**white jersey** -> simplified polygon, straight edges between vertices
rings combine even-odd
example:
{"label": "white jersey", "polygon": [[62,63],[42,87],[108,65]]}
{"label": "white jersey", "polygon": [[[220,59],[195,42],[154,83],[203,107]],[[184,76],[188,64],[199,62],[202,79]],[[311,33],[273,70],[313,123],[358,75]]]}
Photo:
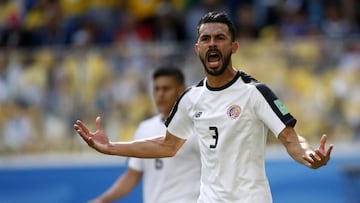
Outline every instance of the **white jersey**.
{"label": "white jersey", "polygon": [[238,71],[236,77],[222,88],[213,88],[206,86],[206,78],[197,85],[187,90],[177,102],[172,111],[166,123],[169,133],[184,139],[190,138],[192,134],[198,135],[199,139],[202,165],[199,203],[268,203],[273,201],[265,171],[265,147],[269,128],[277,136],[287,125],[294,126],[296,121],[287,111],[280,101],[268,87],[262,84],[243,72]]}
{"label": "white jersey", "polygon": [[[192,136],[193,138],[187,140],[174,157],[170,158],[152,159],[129,158],[129,167],[138,171],[143,172],[143,203],[196,203],[199,195],[200,183],[200,174],[201,166],[200,155],[197,136]],[[166,127],[161,118],[160,114],[140,123],[134,138],[139,139],[162,135],[166,132]]]}

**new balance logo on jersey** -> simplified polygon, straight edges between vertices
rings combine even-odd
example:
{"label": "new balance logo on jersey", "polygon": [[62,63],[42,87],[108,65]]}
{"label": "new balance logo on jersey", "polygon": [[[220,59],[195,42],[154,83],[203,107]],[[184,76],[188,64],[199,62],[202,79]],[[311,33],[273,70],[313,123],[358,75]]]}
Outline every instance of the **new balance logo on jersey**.
{"label": "new balance logo on jersey", "polygon": [[202,112],[196,112],[194,116],[195,118],[199,118],[202,114]]}

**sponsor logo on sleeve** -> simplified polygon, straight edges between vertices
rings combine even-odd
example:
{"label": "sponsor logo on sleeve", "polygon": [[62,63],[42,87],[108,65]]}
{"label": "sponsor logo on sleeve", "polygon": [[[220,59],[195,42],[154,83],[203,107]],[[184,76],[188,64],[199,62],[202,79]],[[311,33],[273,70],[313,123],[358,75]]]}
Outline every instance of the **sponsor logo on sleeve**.
{"label": "sponsor logo on sleeve", "polygon": [[288,111],[282,102],[278,99],[274,101],[275,104],[282,114],[283,115],[285,115],[289,113]]}

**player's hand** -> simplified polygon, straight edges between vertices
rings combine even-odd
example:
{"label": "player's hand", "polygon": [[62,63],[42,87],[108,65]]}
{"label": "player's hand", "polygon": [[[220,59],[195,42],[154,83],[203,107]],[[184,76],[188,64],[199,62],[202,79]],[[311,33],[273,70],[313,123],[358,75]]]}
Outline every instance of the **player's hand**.
{"label": "player's hand", "polygon": [[105,203],[107,202],[100,200],[102,199],[94,199],[87,202],[88,203]]}
{"label": "player's hand", "polygon": [[95,199],[93,200],[91,200],[86,203],[104,203],[102,201]]}
{"label": "player's hand", "polygon": [[325,146],[327,137],[324,133],[324,135],[322,135],[319,148],[315,150],[307,155],[304,155],[303,158],[308,164],[309,167],[315,169],[319,168],[322,166],[326,165],[327,163],[330,159],[331,152],[333,148],[333,147],[332,143],[327,150],[325,150]]}
{"label": "player's hand", "polygon": [[76,131],[88,145],[98,151],[103,153],[107,153],[107,151],[109,144],[109,140],[104,131],[101,121],[101,117],[97,117],[96,120],[96,128],[97,128],[95,132],[90,132],[89,130],[82,121],[78,120],[76,122],[74,125],[74,128]]}

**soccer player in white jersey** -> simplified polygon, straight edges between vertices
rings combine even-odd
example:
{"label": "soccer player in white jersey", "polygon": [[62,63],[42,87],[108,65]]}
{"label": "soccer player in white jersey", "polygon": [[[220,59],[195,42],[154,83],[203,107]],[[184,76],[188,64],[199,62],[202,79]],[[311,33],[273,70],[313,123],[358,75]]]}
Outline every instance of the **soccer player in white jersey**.
{"label": "soccer player in white jersey", "polygon": [[222,12],[218,13],[211,12],[204,15],[198,25],[198,40],[194,47],[205,69],[205,79],[197,85],[187,90],[178,100],[166,122],[167,128],[165,136],[130,142],[110,142],[101,127],[101,117],[96,118],[97,130],[92,133],[79,119],[74,125],[75,130],[90,146],[102,153],[116,155],[142,157],[161,157],[174,156],[178,150],[193,133],[199,136],[201,159],[202,164],[199,203],[268,203],[273,202],[264,166],[266,137],[269,129],[278,138],[293,159],[309,168],[316,169],[327,164],[330,158],[333,145],[325,149],[326,139],[325,133],[321,138],[319,147],[314,150],[304,138],[298,135],[294,129],[296,120],[288,111],[276,95],[265,84],[261,84],[251,77],[233,67],[231,58],[240,46],[235,39],[235,29],[227,14]]}
{"label": "soccer player in white jersey", "polygon": [[[188,140],[175,156],[171,158],[143,159],[139,158],[130,158],[128,164],[128,168],[123,175],[119,177],[109,189],[93,200],[89,203],[108,203],[122,198],[132,191],[138,184],[142,177],[143,183],[143,203],[195,203],[199,195],[200,181],[200,155],[197,136],[192,136]],[[152,79],[153,81],[153,97],[159,114],[141,122],[135,133],[135,139],[142,139],[160,135],[166,133],[166,127],[164,122],[171,110],[173,105],[185,89],[185,79],[183,73],[178,69],[168,66],[164,66],[154,71]]]}

